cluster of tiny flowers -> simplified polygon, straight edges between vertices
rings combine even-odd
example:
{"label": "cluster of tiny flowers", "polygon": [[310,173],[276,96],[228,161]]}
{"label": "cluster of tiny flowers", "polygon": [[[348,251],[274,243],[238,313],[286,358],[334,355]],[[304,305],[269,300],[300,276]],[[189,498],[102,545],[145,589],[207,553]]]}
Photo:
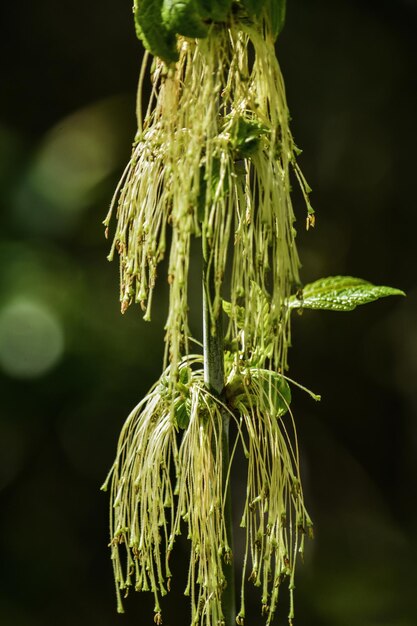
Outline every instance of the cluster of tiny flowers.
{"label": "cluster of tiny flowers", "polygon": [[[236,305],[240,305],[245,310],[244,329],[254,345],[271,345],[272,366],[283,370],[287,365],[287,352],[290,339],[286,303],[291,292],[299,286],[299,261],[295,243],[294,216],[290,194],[290,168],[294,171],[306,200],[309,222],[313,222],[313,213],[308,200],[309,189],[295,160],[296,150],[289,127],[289,116],[282,77],[276,57],[272,37],[254,25],[244,28],[239,24],[226,29],[213,29],[208,38],[197,40],[179,38],[179,62],[168,70],[162,61],[156,60],[152,75],[152,94],[143,125],[138,132],[130,161],[117,190],[105,223],[107,228],[113,212],[117,212],[117,225],[110,257],[118,250],[120,257],[120,299],[123,313],[132,302],[139,302],[149,320],[158,265],[166,253],[168,224],[171,232],[168,272],[170,288],[170,306],[166,325],[167,363],[171,363],[175,372],[182,355],[188,352],[188,296],[187,291],[191,237],[204,233],[208,242],[208,269],[214,277],[215,292],[211,307],[213,324],[220,313],[222,295],[231,302],[230,334],[237,333]],[[274,333],[266,335],[259,316],[258,288],[272,296],[268,313]],[[231,255],[231,283],[226,294],[225,276],[228,254]]]}
{"label": "cluster of tiny flowers", "polygon": [[[208,36],[201,39],[178,38],[179,61],[169,66],[157,58],[152,65],[152,92],[143,123],[141,118],[130,161],[119,184],[105,222],[107,234],[113,213],[118,221],[109,258],[117,251],[120,258],[120,297],[122,312],[137,301],[149,321],[158,265],[168,255],[169,310],[167,318],[165,368],[161,377],[130,415],[121,432],[115,461],[105,485],[111,489],[110,544],[118,597],[118,611],[123,611],[122,598],[130,589],[151,591],[155,598],[155,623],[162,623],[161,597],[170,589],[169,558],[177,536],[186,528],[191,550],[186,593],[191,599],[191,625],[219,626],[224,623],[222,596],[226,583],[224,568],[232,559],[225,519],[226,496],[236,447],[240,445],[247,460],[247,487],[241,522],[246,537],[242,578],[241,606],[235,621],[242,626],[245,618],[245,583],[248,578],[262,589],[262,611],[269,625],[276,611],[280,586],[285,579],[290,589],[290,624],[293,617],[293,590],[297,554],[304,552],[304,535],[312,533],[312,524],[304,505],[294,421],[290,407],[291,393],[285,373],[290,336],[289,297],[299,288],[299,260],[295,244],[294,215],[290,195],[290,171],[298,181],[307,205],[307,224],[314,225],[314,214],[308,201],[309,188],[296,162],[297,150],[291,134],[284,86],[267,21],[231,24],[210,27]],[[202,356],[190,354],[188,279],[192,236],[204,240],[210,328],[214,335],[223,310],[227,316],[224,390],[217,396],[205,384]],[[229,462],[224,462],[224,419],[235,424],[236,437]],[[149,59],[145,54],[137,102],[142,103],[142,86]]]}
{"label": "cluster of tiny flowers", "polygon": [[[266,369],[255,367],[238,370],[232,360],[227,361],[225,394],[222,400],[211,394],[205,385],[201,356],[192,355],[180,361],[178,382],[174,388],[170,384],[169,368],[129,416],[121,432],[116,459],[103,490],[111,483],[111,549],[118,599],[118,611],[123,612],[121,592],[127,595],[129,589],[153,591],[155,599],[155,614],[161,616],[160,597],[165,595],[170,586],[169,556],[183,525],[192,544],[186,593],[192,597],[192,624],[220,624],[223,619],[221,600],[225,582],[221,563],[230,563],[232,556],[225,524],[225,488],[236,448],[239,442],[248,461],[246,498],[240,525],[245,529],[246,541],[242,579],[241,606],[236,620],[243,625],[245,616],[245,583],[250,569],[249,580],[262,588],[262,608],[269,624],[275,614],[281,582],[288,578],[291,597],[290,620],[293,614],[293,594],[296,556],[303,553],[305,535],[312,532],[312,523],[305,509],[299,474],[299,459],[282,418],[287,411],[293,424],[290,406],[291,395],[285,378]],[[236,426],[236,436],[229,466],[225,468],[222,460],[223,438],[222,422],[225,411]],[[170,482],[174,473],[175,485]]]}

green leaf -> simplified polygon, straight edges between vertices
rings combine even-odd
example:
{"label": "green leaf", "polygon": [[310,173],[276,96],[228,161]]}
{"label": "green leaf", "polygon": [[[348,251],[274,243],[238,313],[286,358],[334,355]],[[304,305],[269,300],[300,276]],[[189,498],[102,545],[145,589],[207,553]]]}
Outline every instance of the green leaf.
{"label": "green leaf", "polygon": [[261,407],[266,405],[277,417],[284,415],[288,410],[291,400],[291,390],[287,382],[283,376],[270,370],[254,368],[251,372],[252,377],[259,383],[258,392],[261,396],[259,399]]}
{"label": "green leaf", "polygon": [[285,378],[280,374],[271,370],[258,367],[251,367],[242,374],[236,375],[225,387],[225,397],[228,405],[233,409],[242,410],[242,406],[251,411],[255,406],[259,411],[268,412],[277,418],[282,416],[288,411],[291,401],[291,390]]}
{"label": "green leaf", "polygon": [[214,22],[222,22],[226,21],[230,13],[233,0],[196,0],[200,7],[200,13],[202,16],[210,19]]}
{"label": "green leaf", "polygon": [[266,9],[269,17],[272,33],[275,40],[282,30],[284,26],[286,15],[286,0],[268,0],[266,5]]}
{"label": "green leaf", "polygon": [[265,3],[265,0],[241,0],[241,3],[247,13],[251,18],[255,18],[260,17],[263,7]]}
{"label": "green leaf", "polygon": [[184,385],[188,385],[187,384],[190,380],[191,376],[191,372],[190,368],[186,366],[181,366],[179,372],[179,382]]}
{"label": "green leaf", "polygon": [[137,36],[142,42],[145,48],[155,56],[159,57],[167,63],[178,61],[178,52],[176,46],[176,38],[175,34],[169,31],[163,23],[162,16],[162,6],[163,0],[134,0],[134,7],[133,7],[135,27]]}
{"label": "green leaf", "polygon": [[247,158],[256,152],[259,146],[261,137],[267,132],[266,127],[262,125],[259,121],[239,116],[232,124],[229,129],[231,146],[235,152],[237,158]]}
{"label": "green leaf", "polygon": [[395,295],[405,295],[403,291],[391,287],[383,286],[376,286],[369,282],[358,278],[347,276],[336,276],[318,280],[305,286],[302,293],[290,298],[289,303],[289,308],[308,309],[318,309],[338,311],[350,311],[356,308],[356,306],[368,303],[384,297]]}
{"label": "green leaf", "polygon": [[193,38],[203,38],[207,36],[208,32],[208,25],[203,21],[205,14],[201,15],[198,0],[163,0],[162,11],[162,19],[165,26],[171,33]]}
{"label": "green leaf", "polygon": [[180,429],[185,430],[188,426],[190,420],[191,410],[191,400],[188,398],[181,400],[175,404],[175,417],[177,424]]}

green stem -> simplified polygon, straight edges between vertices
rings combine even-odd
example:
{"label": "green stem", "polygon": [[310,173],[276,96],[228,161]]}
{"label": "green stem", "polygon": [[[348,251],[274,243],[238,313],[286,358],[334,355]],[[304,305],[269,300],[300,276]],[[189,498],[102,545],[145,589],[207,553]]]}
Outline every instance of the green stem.
{"label": "green stem", "polygon": [[[213,274],[210,270],[208,263],[209,254],[208,244],[203,225],[202,243],[203,247],[203,335],[204,375],[205,383],[210,391],[220,397],[224,387],[224,361],[222,315],[220,310],[213,326],[211,311],[211,305],[213,301],[215,288]],[[230,418],[224,411],[222,427],[222,461],[223,493],[226,488],[226,494],[224,514],[228,543],[233,554],[233,525],[230,482],[226,483],[230,460],[229,439],[229,430]],[[235,626],[236,611],[235,598],[235,586],[233,562],[223,564],[223,571],[226,581],[226,586],[222,596],[222,609],[224,614],[225,626]]]}

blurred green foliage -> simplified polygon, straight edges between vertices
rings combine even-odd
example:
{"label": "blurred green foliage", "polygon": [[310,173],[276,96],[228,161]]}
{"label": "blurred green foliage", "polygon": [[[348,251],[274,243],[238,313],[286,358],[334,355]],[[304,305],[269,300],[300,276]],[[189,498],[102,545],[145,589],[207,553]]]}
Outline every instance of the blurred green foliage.
{"label": "blurred green foliage", "polygon": [[[1,556],[0,623],[17,626],[152,623],[152,598],[131,597],[125,617],[116,616],[107,541],[107,499],[98,489],[112,461],[118,433],[124,418],[160,373],[167,294],[163,287],[156,294],[152,325],[142,321],[138,309],[119,315],[117,266],[106,263],[107,246],[101,225],[117,179],[127,160],[135,130],[134,101],[141,50],[135,38],[129,2],[78,2],[41,0],[22,10],[20,3],[4,5],[3,34],[0,43],[3,62],[0,125],[0,393],[0,550]],[[286,82],[295,138],[303,148],[302,167],[312,185],[318,227],[306,234],[300,214],[299,241],[305,283],[323,275],[347,274],[363,276],[376,284],[391,284],[408,292],[406,301],[390,300],[351,313],[349,318],[308,311],[294,320],[290,375],[323,395],[319,405],[295,390],[293,401],[302,449],[302,468],[308,505],[314,516],[317,538],[308,545],[305,566],[299,568],[296,608],[297,624],[312,626],[416,626],[416,558],[417,344],[414,162],[417,120],[417,4],[413,1],[291,1],[278,52]],[[173,559],[179,573],[165,608],[165,625],[178,626],[187,622],[189,604],[180,594],[184,554]],[[199,275],[192,276],[192,322],[199,333]],[[262,625],[255,589],[247,623]],[[237,507],[241,483],[236,475],[235,494]],[[284,605],[277,625],[286,623]]]}

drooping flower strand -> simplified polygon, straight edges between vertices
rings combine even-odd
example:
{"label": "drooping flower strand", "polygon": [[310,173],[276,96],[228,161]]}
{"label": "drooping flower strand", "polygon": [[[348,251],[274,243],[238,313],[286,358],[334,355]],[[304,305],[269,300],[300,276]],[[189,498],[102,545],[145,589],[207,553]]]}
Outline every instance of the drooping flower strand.
{"label": "drooping flower strand", "polygon": [[151,101],[143,125],[133,149],[132,159],[125,173],[105,223],[108,225],[113,208],[117,206],[118,221],[111,256],[116,247],[120,254],[122,311],[133,301],[140,302],[145,311],[145,318],[149,319],[157,265],[165,254],[167,222],[173,230],[169,259],[170,307],[166,326],[167,358],[173,365],[174,375],[182,353],[188,353],[188,315],[187,292],[190,240],[192,235],[199,236],[203,227],[209,243],[208,271],[214,276],[215,290],[211,313],[213,326],[221,308],[227,257],[232,243],[232,279],[229,298],[232,304],[231,334],[236,334],[236,318],[232,312],[237,304],[245,308],[245,328],[247,337],[264,345],[272,340],[258,326],[254,335],[253,322],[255,312],[253,284],[271,295],[271,324],[276,330],[273,340],[273,367],[284,369],[290,334],[285,309],[290,292],[298,282],[298,258],[294,240],[294,217],[290,197],[289,169],[294,168],[308,203],[308,189],[295,161],[295,148],[288,125],[289,118],[282,78],[275,55],[272,39],[264,36],[262,26],[231,24],[229,28],[212,26],[208,37],[200,40],[179,39],[179,61],[168,70],[161,61],[155,60]]}
{"label": "drooping flower strand", "polygon": [[[173,518],[174,497],[170,477],[171,464],[177,465],[176,429],[168,411],[160,411],[161,391],[157,384],[138,406],[131,412],[121,432],[116,459],[110,474],[102,489],[107,490],[107,484],[111,478],[110,519],[111,557],[113,566],[118,603],[118,612],[123,612],[121,592],[126,596],[132,587],[138,591],[152,591],[155,596],[155,614],[161,611],[159,597],[165,595],[170,574],[167,555],[161,553],[161,541],[163,536],[166,545],[170,534]],[[119,548],[123,544],[126,548],[126,560],[122,561]],[[171,519],[165,512],[171,507]]]}
{"label": "drooping flower strand", "polygon": [[230,370],[225,392],[229,404],[239,418],[240,437],[248,463],[247,491],[241,525],[246,531],[246,544],[242,577],[241,607],[237,619],[238,624],[243,624],[245,616],[244,592],[248,563],[252,563],[249,580],[262,589],[262,612],[267,618],[267,625],[271,623],[277,608],[279,591],[282,583],[287,580],[290,592],[290,624],[294,616],[293,595],[296,562],[298,554],[303,554],[305,533],[312,535],[312,522],[305,508],[299,473],[299,460],[297,439],[294,420],[290,409],[291,393],[288,384],[283,376],[258,367],[240,369],[233,366]]}
{"label": "drooping flower strand", "polygon": [[224,516],[224,502],[222,480],[222,415],[221,408],[212,398],[205,387],[202,376],[198,376],[190,389],[190,408],[189,423],[183,434],[179,455],[179,462],[181,469],[177,484],[178,498],[176,522],[174,528],[174,535],[180,532],[181,520],[185,521],[188,527],[188,537],[191,541],[191,552],[187,586],[184,594],[191,596],[192,617],[191,624],[221,624],[224,619],[221,598],[226,583],[223,571],[223,562],[230,563],[232,556],[228,542]]}

